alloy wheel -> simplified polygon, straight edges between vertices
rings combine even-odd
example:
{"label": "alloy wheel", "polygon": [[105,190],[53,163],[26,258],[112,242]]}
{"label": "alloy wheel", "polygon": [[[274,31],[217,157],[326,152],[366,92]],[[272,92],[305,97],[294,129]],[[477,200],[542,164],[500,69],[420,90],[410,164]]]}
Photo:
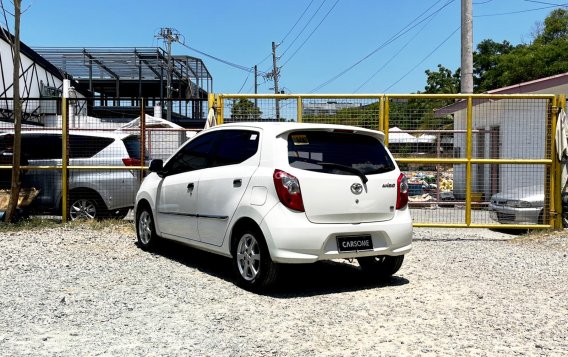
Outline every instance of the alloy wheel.
{"label": "alloy wheel", "polygon": [[242,277],[247,281],[252,281],[259,275],[261,259],[260,251],[260,247],[255,237],[251,234],[247,233],[240,238],[237,248],[237,266]]}
{"label": "alloy wheel", "polygon": [[145,210],[140,215],[138,221],[138,233],[141,243],[145,245],[149,244],[152,238],[152,230],[151,226],[152,222],[152,218],[149,212]]}
{"label": "alloy wheel", "polygon": [[97,209],[95,204],[92,200],[86,199],[78,199],[73,202],[70,208],[70,217],[72,220],[83,219],[94,219],[97,214]]}

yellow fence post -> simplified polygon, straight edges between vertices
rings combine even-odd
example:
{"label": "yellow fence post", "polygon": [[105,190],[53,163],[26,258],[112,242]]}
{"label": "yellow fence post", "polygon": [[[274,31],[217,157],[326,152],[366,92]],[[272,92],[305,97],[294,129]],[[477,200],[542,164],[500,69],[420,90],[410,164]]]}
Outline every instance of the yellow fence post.
{"label": "yellow fence post", "polygon": [[299,96],[297,98],[297,121],[298,123],[302,123],[303,121],[303,105],[302,98],[303,97]]}
{"label": "yellow fence post", "polygon": [[219,96],[216,96],[217,105],[218,105],[217,124],[223,124],[224,122],[224,97],[221,95],[217,95]]}
{"label": "yellow fence post", "polygon": [[472,162],[471,164],[472,156],[472,147],[473,121],[473,98],[470,96],[468,96],[467,101],[467,127],[466,150],[466,158],[467,162],[466,167],[466,201],[465,214],[466,226],[471,226],[471,205],[472,199],[471,195],[472,191]]}
{"label": "yellow fence post", "polygon": [[61,102],[62,118],[62,168],[61,166],[62,174],[62,203],[61,207],[62,211],[62,222],[65,223],[68,221],[68,127],[67,98],[63,97]]}
{"label": "yellow fence post", "polygon": [[381,100],[383,105],[382,106],[382,110],[384,111],[383,118],[383,130],[385,137],[385,145],[388,146],[389,134],[390,120],[389,115],[390,117],[390,106],[388,97],[382,95]]}
{"label": "yellow fence post", "polygon": [[208,110],[212,108],[214,108],[215,102],[215,94],[213,93],[209,93],[208,96]]}
{"label": "yellow fence post", "polygon": [[551,118],[552,122],[550,126],[551,130],[550,136],[551,138],[551,153],[552,163],[551,168],[550,197],[550,224],[556,229],[563,229],[562,222],[562,187],[561,164],[556,151],[556,143],[555,141],[556,137],[557,121],[560,110],[564,108],[565,111],[566,99],[566,95],[561,95],[552,99],[552,109],[553,107]]}

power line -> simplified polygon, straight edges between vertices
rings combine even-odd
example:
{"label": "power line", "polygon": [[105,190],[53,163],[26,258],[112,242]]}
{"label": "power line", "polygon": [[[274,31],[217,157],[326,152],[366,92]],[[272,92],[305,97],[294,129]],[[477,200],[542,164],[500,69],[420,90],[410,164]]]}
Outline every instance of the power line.
{"label": "power line", "polygon": [[335,2],[315,28],[312,31],[302,43],[290,57],[284,62],[281,67],[284,67],[301,49],[310,38],[325,20],[338,3],[341,0],[336,0]]}
{"label": "power line", "polygon": [[294,24],[282,39],[280,42],[280,43],[284,43],[285,40],[294,29],[303,17],[307,11],[314,1],[315,0],[311,0],[309,4],[306,7],[300,16]]}
{"label": "power line", "polygon": [[230,66],[237,69],[251,73],[255,70],[251,67],[248,67],[237,64],[231,62],[206,53],[191,47],[182,42],[180,42],[181,45],[187,48],[204,56],[222,63]]}
{"label": "power line", "polygon": [[525,2],[529,2],[534,3],[547,5],[558,6],[564,6],[562,5],[561,5],[554,3],[540,1],[532,0],[524,0]]}
{"label": "power line", "polygon": [[[295,23],[294,24],[282,39],[279,43],[283,43],[285,40],[294,29],[303,17],[312,4],[315,0],[311,0]],[[257,63],[257,67],[263,63],[271,57],[273,55],[270,53],[264,57],[261,61]]]}
{"label": "power line", "polygon": [[564,7],[568,6],[568,2],[563,4],[553,5],[549,6],[531,9],[515,11],[507,12],[503,13],[499,13],[480,15],[474,15],[475,18],[488,17],[500,16],[516,14],[529,12],[536,11],[553,8],[560,7]]}
{"label": "power line", "polygon": [[425,23],[411,39],[405,43],[403,47],[392,56],[372,75],[363,83],[357,87],[354,91],[356,93],[364,86],[369,82],[379,73],[410,44],[434,19],[436,17],[434,16],[426,23]]}
{"label": "power line", "polygon": [[461,26],[459,26],[445,39],[433,50],[428,54],[418,63],[411,69],[399,79],[384,90],[383,89],[383,93],[387,92],[388,90],[401,81],[419,66],[427,59],[433,54],[452,37],[456,32],[460,30]]}
{"label": "power line", "polygon": [[[365,56],[347,68],[310,91],[310,93],[317,91],[331,83],[341,77],[348,72],[373,55],[382,49],[407,33],[411,30],[438,13],[443,9],[455,1],[456,0],[450,0],[432,14],[428,15],[423,19],[419,21],[418,20],[427,13],[435,6],[443,0],[439,0],[415,18],[390,38],[384,42]],[[415,25],[411,25],[417,21],[418,21]]]}
{"label": "power line", "polygon": [[251,72],[249,72],[246,77],[245,80],[241,86],[238,92],[239,95],[246,84],[250,76]]}
{"label": "power line", "polygon": [[270,53],[265,57],[262,60],[256,64],[258,66],[263,63],[268,59],[270,58],[272,54]]}
{"label": "power line", "polygon": [[281,57],[285,55],[286,53],[293,45],[305,30],[326,2],[328,0],[323,0],[319,7],[317,9],[312,15],[308,21],[294,39],[286,49],[282,52]]}

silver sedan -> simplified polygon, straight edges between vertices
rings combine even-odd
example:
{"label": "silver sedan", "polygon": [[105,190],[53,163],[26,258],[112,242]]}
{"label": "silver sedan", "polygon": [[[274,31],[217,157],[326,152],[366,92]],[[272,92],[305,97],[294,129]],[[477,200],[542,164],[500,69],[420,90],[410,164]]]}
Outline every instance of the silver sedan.
{"label": "silver sedan", "polygon": [[544,190],[543,185],[533,185],[535,186],[520,187],[495,194],[490,198],[489,209],[493,220],[503,224],[543,224]]}

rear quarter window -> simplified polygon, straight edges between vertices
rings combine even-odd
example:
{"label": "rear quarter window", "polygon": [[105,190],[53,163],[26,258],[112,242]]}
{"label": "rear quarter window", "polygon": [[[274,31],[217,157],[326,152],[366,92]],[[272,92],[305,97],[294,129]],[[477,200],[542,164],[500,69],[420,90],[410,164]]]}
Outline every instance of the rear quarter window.
{"label": "rear quarter window", "polygon": [[343,171],[332,165],[346,166],[360,171],[364,174],[376,174],[395,170],[395,165],[384,146],[377,138],[368,135],[349,133],[344,133],[321,131],[297,131],[288,134],[288,158],[290,166],[300,169],[328,173],[348,175],[352,173]]}
{"label": "rear quarter window", "polygon": [[[130,158],[141,160],[141,148],[140,137],[137,135],[132,135],[127,137],[122,140],[123,141],[128,153]],[[149,159],[148,151],[146,149],[145,152],[145,160]]]}

